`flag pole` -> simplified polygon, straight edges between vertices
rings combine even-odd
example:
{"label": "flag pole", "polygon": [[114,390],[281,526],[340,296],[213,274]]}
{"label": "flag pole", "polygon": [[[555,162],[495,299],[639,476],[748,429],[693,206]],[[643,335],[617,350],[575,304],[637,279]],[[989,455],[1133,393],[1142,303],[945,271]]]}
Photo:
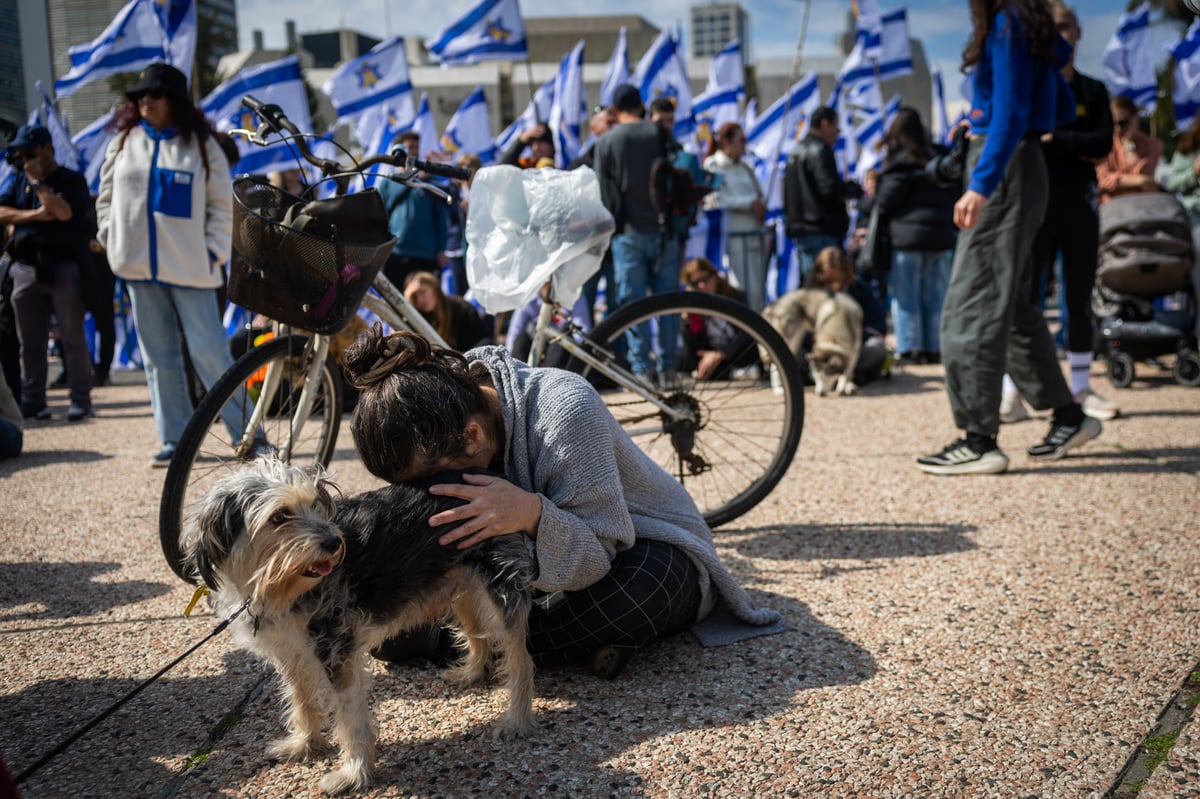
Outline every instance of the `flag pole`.
{"label": "flag pole", "polygon": [[540,116],[535,99],[535,88],[531,60],[527,57],[525,63],[527,81],[530,98],[530,103],[534,110],[535,117],[537,124],[544,124]]}
{"label": "flag pole", "polygon": [[[802,57],[812,0],[806,0],[803,17],[790,77],[788,84],[785,88],[785,102],[782,121],[786,125],[790,111],[793,87],[798,80],[802,61]],[[786,127],[781,134],[777,143],[770,167],[768,183],[765,194],[767,198],[771,198],[777,174],[779,158],[787,131]]]}

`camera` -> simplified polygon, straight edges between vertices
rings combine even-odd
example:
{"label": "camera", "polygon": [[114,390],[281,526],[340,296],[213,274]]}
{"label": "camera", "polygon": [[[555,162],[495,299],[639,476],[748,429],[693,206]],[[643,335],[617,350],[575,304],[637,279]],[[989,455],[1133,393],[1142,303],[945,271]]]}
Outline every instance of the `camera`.
{"label": "camera", "polygon": [[945,152],[934,156],[926,165],[925,170],[927,175],[938,185],[942,187],[953,186],[961,181],[965,170],[968,145],[967,130],[964,126],[956,129],[953,136],[950,148]]}

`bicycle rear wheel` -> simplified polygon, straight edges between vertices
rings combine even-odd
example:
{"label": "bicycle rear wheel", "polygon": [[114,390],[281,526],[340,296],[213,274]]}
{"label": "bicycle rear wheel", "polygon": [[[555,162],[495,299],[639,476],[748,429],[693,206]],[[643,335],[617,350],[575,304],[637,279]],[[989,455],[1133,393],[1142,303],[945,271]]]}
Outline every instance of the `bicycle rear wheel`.
{"label": "bicycle rear wheel", "polygon": [[[159,529],[161,545],[168,564],[179,577],[191,583],[195,578],[185,572],[180,542],[184,514],[218,478],[266,451],[301,465],[327,466],[334,450],[341,419],[342,385],[339,367],[330,355],[321,366],[311,408],[304,420],[298,420],[298,435],[290,439],[290,428],[297,412],[313,355],[308,336],[286,336],[250,349],[216,382],[196,408],[177,445],[166,474],[160,505]],[[245,435],[256,403],[268,403],[259,430]],[[280,377],[273,391],[265,379],[271,366]],[[236,436],[231,435],[230,427],[236,427]]]}
{"label": "bicycle rear wheel", "polygon": [[[662,352],[659,321],[672,317],[679,320],[681,332],[690,320],[720,320],[727,326],[730,340],[739,344],[728,352],[719,379],[701,380],[680,372],[673,383],[659,387],[653,395],[671,407],[688,411],[688,417],[677,421],[642,397],[621,387],[600,391],[609,409],[643,451],[686,487],[710,526],[715,527],[743,515],[769,494],[787,471],[799,444],[804,418],[803,383],[798,361],[775,330],[749,307],[717,295],[694,292],[676,292],[646,297],[617,309],[594,329],[589,338],[610,353],[623,351],[629,336],[650,335],[652,359]],[[584,367],[581,372],[598,384],[605,382],[591,367]],[[685,352],[681,336],[673,343],[678,353]],[[616,362],[628,369],[622,356],[612,355]]]}

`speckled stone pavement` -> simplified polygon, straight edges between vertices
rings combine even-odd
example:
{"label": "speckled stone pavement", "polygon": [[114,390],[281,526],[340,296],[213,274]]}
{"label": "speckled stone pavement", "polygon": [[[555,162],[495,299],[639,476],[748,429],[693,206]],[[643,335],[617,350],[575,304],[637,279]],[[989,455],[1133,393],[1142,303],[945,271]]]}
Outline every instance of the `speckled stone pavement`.
{"label": "speckled stone pavement", "polygon": [[[687,634],[642,651],[617,681],[601,681],[580,668],[547,669],[537,674],[536,733],[518,741],[494,743],[490,727],[506,700],[499,687],[454,690],[433,667],[375,668],[373,703],[380,727],[378,797],[1093,797],[1127,795],[1166,799],[1200,796],[1200,727],[1185,726],[1153,775],[1111,792],[1200,657],[1200,394],[1149,370],[1128,390],[1111,390],[1096,367],[1096,387],[1120,402],[1125,414],[1077,454],[1054,464],[1031,463],[1023,451],[1047,431],[1044,418],[1004,428],[1000,443],[1013,460],[1006,475],[948,478],[919,474],[912,459],[954,438],[938,367],[917,367],[850,398],[809,398],[800,454],[781,486],[758,508],[718,533],[719,551],[759,602],[786,613],[790,631],[708,650]],[[97,418],[76,425],[64,422],[66,397],[51,394],[59,420],[29,426],[25,455],[0,467],[0,751],[16,773],[213,629],[212,615],[180,615],[192,592],[169,572],[157,545],[157,508],[164,473],[146,466],[156,446],[146,389],[136,375],[122,374],[118,386],[96,390]],[[262,751],[282,729],[271,672],[219,636],[21,786],[26,797],[311,797],[330,764],[282,765],[266,762]],[[348,492],[373,487],[343,434],[331,472]]]}

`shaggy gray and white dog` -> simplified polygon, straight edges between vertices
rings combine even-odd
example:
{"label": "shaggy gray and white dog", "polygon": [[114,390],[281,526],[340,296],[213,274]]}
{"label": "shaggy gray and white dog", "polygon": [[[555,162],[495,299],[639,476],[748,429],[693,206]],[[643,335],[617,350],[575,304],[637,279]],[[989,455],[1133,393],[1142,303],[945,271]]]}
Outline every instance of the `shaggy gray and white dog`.
{"label": "shaggy gray and white dog", "polygon": [[521,735],[532,729],[533,663],[525,644],[535,564],[520,534],[495,537],[466,550],[438,545],[439,530],[428,526],[428,518],[463,501],[429,494],[427,487],[435,482],[461,482],[461,473],[443,475],[419,485],[394,485],[334,502],[328,481],[275,459],[261,459],[221,478],[188,517],[183,543],[190,568],[213,592],[215,609],[224,616],[249,600],[248,610],[232,625],[238,643],[271,662],[282,679],[288,735],[268,748],[273,759],[304,760],[329,752],[322,731],[331,706],[334,738],[341,751],[341,767],[324,778],[320,787],[330,793],[362,790],[373,782],[376,730],[368,704],[368,653],[394,634],[453,616],[466,657],[451,675],[463,685],[483,680],[492,661],[493,646],[500,653],[498,667],[511,699],[496,734]]}

